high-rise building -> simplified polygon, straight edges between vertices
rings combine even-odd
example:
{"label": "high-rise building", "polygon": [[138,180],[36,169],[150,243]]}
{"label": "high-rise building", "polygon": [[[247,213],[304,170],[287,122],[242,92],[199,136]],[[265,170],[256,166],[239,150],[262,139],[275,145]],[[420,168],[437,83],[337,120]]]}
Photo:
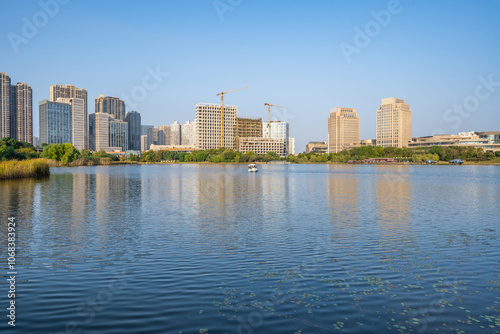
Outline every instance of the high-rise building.
{"label": "high-rise building", "polygon": [[118,150],[123,151],[127,150],[128,146],[129,146],[128,141],[128,123],[122,120],[118,120],[110,117],[109,122],[109,146],[110,150]]}
{"label": "high-rise building", "polygon": [[[87,149],[89,145],[88,142],[89,141],[88,134],[88,94],[87,90],[82,88],[78,88],[72,85],[67,85],[63,86],[57,84],[50,87],[50,101],[56,102],[58,98],[75,98],[83,100],[83,113],[84,117],[83,130],[84,139],[83,140],[84,144],[84,148]],[[77,130],[80,132],[81,130]]]}
{"label": "high-rise building", "polygon": [[57,144],[72,143],[72,107],[70,103],[54,102],[46,100],[39,101],[39,116],[40,138],[40,143],[51,144]]}
{"label": "high-rise building", "polygon": [[288,142],[289,134],[289,123],[282,121],[272,121],[268,122],[262,122],[263,132],[263,137],[268,138],[283,139],[285,147],[285,155],[289,154]]}
{"label": "high-rise building", "polygon": [[148,142],[147,140],[148,136],[146,135],[141,135],[141,152],[148,151],[149,149]]}
{"label": "high-rise building", "polygon": [[128,124],[124,121],[115,119],[112,115],[105,113],[95,113],[89,115],[89,139],[90,149],[96,151],[104,150],[105,151],[125,151],[128,147]]}
{"label": "high-rise building", "polygon": [[387,147],[408,147],[409,143],[412,139],[412,113],[408,104],[403,100],[395,98],[387,98],[382,99],[382,103],[377,111],[377,135],[376,142],[378,146]]}
{"label": "high-rise building", "polygon": [[187,121],[185,124],[181,124],[181,145],[184,146],[194,146],[195,144],[195,137],[196,131],[195,126],[195,122],[191,121]]}
{"label": "high-rise building", "polygon": [[108,146],[109,140],[109,121],[110,115],[106,113],[94,113],[89,115],[89,149],[95,151],[106,150]]}
{"label": "high-rise building", "polygon": [[125,120],[126,109],[125,102],[117,97],[106,97],[102,94],[97,98],[95,100],[95,113],[106,113],[111,115],[117,120]]}
{"label": "high-rise building", "polygon": [[339,107],[335,109],[331,109],[330,115],[328,119],[328,139],[327,143],[328,147],[328,153],[337,153],[343,150],[352,148],[359,145],[359,117],[357,116],[356,109],[352,108],[341,108]]}
{"label": "high-rise building", "polygon": [[224,105],[224,135],[222,139],[221,129],[222,125],[221,114],[221,104],[216,104],[200,103],[196,105],[195,122],[196,133],[195,146],[199,149],[205,150],[210,149],[216,149],[222,147],[234,149],[234,128],[237,111],[237,106]]}
{"label": "high-rise building", "polygon": [[181,125],[179,122],[175,121],[169,126],[170,128],[170,132],[169,145],[181,145],[182,140],[181,139],[182,134]]}
{"label": "high-rise building", "polygon": [[10,100],[11,108],[11,137],[24,142],[32,143],[33,132],[32,107],[32,88],[28,85],[24,83],[18,83],[14,86],[11,86],[11,102]]}
{"label": "high-rise building", "polygon": [[239,149],[239,137],[262,137],[263,130],[262,125],[262,118],[240,117],[236,117],[234,131],[234,147]]}
{"label": "high-rise building", "polygon": [[147,139],[146,150],[149,150],[151,145],[155,145],[155,140],[157,143],[158,137],[157,129],[156,131],[154,130],[157,128],[152,127],[147,129]]}
{"label": "high-rise building", "polygon": [[162,125],[155,128],[154,127],[153,135],[154,133],[153,144],[156,145],[170,145],[170,126],[168,125]]}
{"label": "high-rise building", "polygon": [[128,132],[129,130],[128,138],[129,150],[141,150],[141,116],[139,112],[135,111],[131,111],[126,113],[125,121],[128,123]]}
{"label": "high-rise building", "polygon": [[11,136],[11,119],[10,121],[11,109],[10,97],[11,95],[11,81],[10,76],[0,71],[0,139]]}
{"label": "high-rise building", "polygon": [[87,118],[84,107],[84,100],[80,98],[57,98],[55,102],[65,103],[71,105],[72,121],[72,138],[71,143],[76,149],[81,150],[88,147],[85,138],[86,131],[85,126]]}
{"label": "high-rise building", "polygon": [[288,142],[288,154],[295,155],[295,138],[289,137]]}
{"label": "high-rise building", "polygon": [[141,135],[147,135],[148,133],[148,129],[153,128],[154,128],[154,125],[141,125]]}
{"label": "high-rise building", "polygon": [[33,132],[32,111],[32,88],[28,85],[24,83],[17,83],[17,85],[11,85],[11,78],[6,74],[0,71],[0,138],[9,137],[21,141],[32,143]]}

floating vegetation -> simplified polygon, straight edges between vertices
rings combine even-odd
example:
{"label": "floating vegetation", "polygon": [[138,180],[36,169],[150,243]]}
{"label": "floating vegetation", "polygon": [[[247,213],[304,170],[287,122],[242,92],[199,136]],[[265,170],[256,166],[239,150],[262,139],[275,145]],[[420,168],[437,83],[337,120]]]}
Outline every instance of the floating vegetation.
{"label": "floating vegetation", "polygon": [[[248,270],[239,277],[246,282],[243,287],[236,288],[226,281],[220,288],[221,296],[214,299],[213,304],[224,317],[234,321],[245,314],[258,314],[264,319],[287,319],[287,323],[295,324],[295,333],[341,331],[352,332],[375,331],[386,328],[388,332],[421,332],[440,331],[445,332],[500,333],[500,285],[499,262],[480,262],[480,266],[473,266],[492,249],[484,244],[485,234],[491,240],[499,240],[497,232],[486,229],[477,233],[447,232],[435,235],[438,239],[444,235],[446,241],[441,244],[435,243],[436,249],[452,249],[445,252],[431,252],[417,243],[415,238],[406,238],[400,242],[376,242],[372,255],[357,256],[349,250],[320,258],[306,259],[299,263],[292,263],[286,268],[269,265]],[[498,269],[485,276],[485,265]],[[469,272],[461,267],[464,262],[473,269]],[[486,305],[481,310],[477,305]],[[338,314],[347,315],[339,319]],[[257,327],[254,332],[262,332]]]}

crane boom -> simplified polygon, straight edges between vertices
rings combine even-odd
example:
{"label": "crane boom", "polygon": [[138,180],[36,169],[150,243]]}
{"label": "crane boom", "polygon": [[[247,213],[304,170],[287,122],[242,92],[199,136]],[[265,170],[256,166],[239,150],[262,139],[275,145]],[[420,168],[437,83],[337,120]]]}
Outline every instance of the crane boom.
{"label": "crane boom", "polygon": [[241,88],[240,88],[228,91],[225,91],[217,94],[217,96],[222,95],[224,94],[233,92],[248,88],[249,87],[243,87]]}
{"label": "crane boom", "polygon": [[268,106],[268,137],[271,138],[271,122],[270,118],[271,112],[271,107],[274,107],[287,109],[287,107],[275,105],[268,103],[264,103],[264,105]]}
{"label": "crane boom", "polygon": [[217,94],[217,96],[221,96],[221,147],[224,147],[224,96],[225,94],[237,91],[248,88],[249,87],[243,87],[241,88],[240,88],[228,91],[224,91],[222,92]]}

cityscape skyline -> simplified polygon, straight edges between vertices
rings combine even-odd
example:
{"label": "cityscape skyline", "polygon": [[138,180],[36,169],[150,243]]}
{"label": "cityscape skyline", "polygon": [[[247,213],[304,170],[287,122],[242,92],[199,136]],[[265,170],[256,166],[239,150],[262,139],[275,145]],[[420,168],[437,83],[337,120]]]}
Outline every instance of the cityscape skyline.
{"label": "cityscape skyline", "polygon": [[[222,13],[215,9],[212,2],[194,1],[190,7],[172,2],[153,2],[151,6],[128,7],[113,1],[102,3],[92,1],[60,3],[57,12],[29,38],[23,35],[23,17],[32,22],[34,14],[45,11],[36,1],[3,4],[9,15],[0,29],[0,41],[2,70],[18,81],[28,83],[33,89],[33,103],[49,98],[47,88],[55,84],[68,84],[86,88],[90,99],[105,96],[129,97],[127,110],[139,110],[145,124],[169,124],[174,120],[182,122],[193,119],[191,107],[199,102],[219,103],[216,92],[249,85],[244,92],[228,96],[227,104],[237,105],[241,115],[267,118],[264,101],[288,106],[287,111],[273,110],[273,118],[287,121],[301,151],[310,140],[327,140],[326,122],[330,109],[339,106],[355,107],[360,118],[360,139],[376,138],[376,110],[381,98],[396,96],[411,102],[413,112],[413,136],[470,131],[492,131],[500,123],[499,62],[498,24],[495,15],[500,5],[494,1],[485,1],[479,5],[447,1],[426,5],[418,2],[400,1],[394,10],[387,1],[333,2],[298,3],[253,1],[241,3]],[[87,33],[75,40],[73,33],[83,27]],[[12,33],[23,38],[23,43],[12,44]],[[379,14],[390,10],[393,14],[384,21]],[[100,52],[105,40],[112,53]],[[90,14],[96,24],[89,26],[86,22]],[[32,116],[38,120],[36,107]],[[34,134],[39,132],[35,121]]]}

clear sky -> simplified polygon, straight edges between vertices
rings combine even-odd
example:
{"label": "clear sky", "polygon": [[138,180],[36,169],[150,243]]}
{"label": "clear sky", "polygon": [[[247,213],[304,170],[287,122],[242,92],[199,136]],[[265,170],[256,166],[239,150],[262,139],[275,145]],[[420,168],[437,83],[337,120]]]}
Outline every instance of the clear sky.
{"label": "clear sky", "polygon": [[[200,102],[219,103],[218,92],[246,86],[250,88],[226,95],[226,103],[238,105],[238,115],[267,117],[266,102],[289,107],[286,112],[273,112],[273,118],[290,121],[290,135],[296,138],[296,152],[304,151],[306,142],[327,139],[327,120],[331,107],[356,107],[360,120],[360,139],[376,138],[376,111],[382,98],[395,97],[407,100],[413,112],[413,136],[470,131],[500,131],[500,1],[427,1],[423,0],[379,1],[326,0],[310,1],[229,0],[119,1],[62,0],[56,9],[53,0],[29,1],[0,1],[0,71],[9,74],[14,82],[26,82],[33,87],[34,115],[34,134],[38,135],[38,101],[49,98],[49,86],[55,84],[71,84],[89,91],[89,113],[94,112],[94,99],[100,95],[123,97],[135,94],[126,110],[139,110],[144,124],[162,125],[194,119],[195,103]],[[147,74],[158,69],[162,72],[156,81]]]}

